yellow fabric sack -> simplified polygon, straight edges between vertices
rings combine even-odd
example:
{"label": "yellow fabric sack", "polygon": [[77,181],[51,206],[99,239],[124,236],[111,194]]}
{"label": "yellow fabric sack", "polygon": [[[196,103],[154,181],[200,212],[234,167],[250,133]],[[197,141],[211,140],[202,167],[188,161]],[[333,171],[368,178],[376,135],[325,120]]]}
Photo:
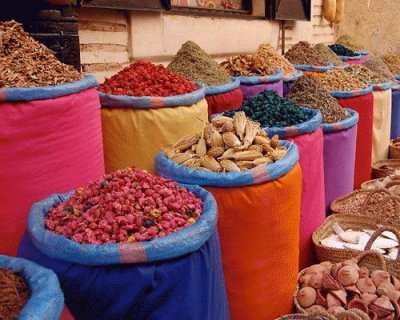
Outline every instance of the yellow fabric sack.
{"label": "yellow fabric sack", "polygon": [[373,91],[373,133],[372,156],[372,163],[380,160],[384,160],[388,158],[388,150],[390,142],[391,124],[392,93],[391,89],[386,90],[377,90]]}
{"label": "yellow fabric sack", "polygon": [[155,158],[158,153],[173,144],[183,136],[198,133],[203,127],[203,122],[208,120],[208,108],[207,101],[203,98],[198,102],[189,106],[167,107],[163,108],[151,109],[119,108],[102,108],[101,112],[102,120],[103,138],[106,173],[132,166],[139,167],[145,169],[150,173],[155,173]]}

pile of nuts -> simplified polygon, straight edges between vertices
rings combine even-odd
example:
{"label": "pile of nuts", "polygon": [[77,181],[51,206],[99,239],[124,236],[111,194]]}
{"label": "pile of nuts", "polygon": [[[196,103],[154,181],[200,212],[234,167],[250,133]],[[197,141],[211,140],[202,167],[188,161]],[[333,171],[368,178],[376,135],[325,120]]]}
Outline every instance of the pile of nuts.
{"label": "pile of nuts", "polygon": [[104,93],[118,95],[123,95],[139,97],[144,96],[163,97],[179,95],[189,93],[199,88],[196,84],[183,78],[167,69],[162,64],[155,65],[147,61],[139,60],[128,66],[110,78],[106,78],[105,82],[99,86],[98,90]]}
{"label": "pile of nuts", "polygon": [[287,148],[279,145],[279,136],[276,135],[270,139],[266,135],[264,131],[259,129],[260,124],[247,119],[244,112],[238,112],[231,118],[223,116],[219,116],[214,118],[211,123],[205,123],[203,131],[195,135],[183,137],[170,148],[165,151],[165,155],[170,159],[178,164],[198,170],[218,172],[237,172],[249,170],[259,165],[269,164],[281,159],[287,154]]}
{"label": "pile of nuts", "polygon": [[31,295],[31,291],[25,280],[18,274],[9,269],[0,268],[0,319],[5,320],[11,320],[18,319],[21,311],[29,299]]}
{"label": "pile of nuts", "polygon": [[399,56],[392,53],[389,53],[381,57],[384,62],[388,67],[393,74],[400,74],[400,58]]}
{"label": "pile of nuts", "polygon": [[351,308],[359,309],[369,315],[371,320],[383,319],[388,320],[396,320],[400,319],[400,309],[399,305],[400,297],[400,280],[385,271],[377,270],[371,272],[365,267],[359,267],[355,259],[351,259],[340,263],[333,264],[327,261],[307,268],[300,278],[299,281],[300,288],[296,294],[297,303],[308,313],[319,311],[327,311],[333,315]]}
{"label": "pile of nuts", "polygon": [[291,47],[285,54],[285,56],[291,63],[296,64],[303,65],[326,66],[330,64],[330,61],[321,56],[319,52],[312,47],[307,41],[301,41]]}
{"label": "pile of nuts", "polygon": [[326,90],[331,91],[349,91],[360,90],[369,86],[360,80],[354,77],[349,73],[343,70],[331,70],[324,73],[320,76],[315,78]]}
{"label": "pile of nuts", "polygon": [[202,213],[202,201],[184,187],[178,186],[176,182],[148,174],[137,168],[133,168],[103,175],[103,177],[90,183],[87,187],[77,189],[73,195],[66,201],[59,204],[51,209],[45,219],[45,223],[48,230],[83,244],[100,244],[124,242],[147,241],[173,233],[193,224],[199,219]]}
{"label": "pile of nuts", "polygon": [[268,65],[272,69],[277,69],[281,71],[285,75],[292,75],[297,72],[293,65],[283,56],[278,53],[270,44],[261,44],[258,49],[256,55],[262,59],[265,65]]}
{"label": "pile of nuts", "polygon": [[343,70],[349,73],[354,77],[358,79],[367,84],[377,84],[386,82],[388,79],[377,73],[362,65],[351,65]]}
{"label": "pile of nuts", "polygon": [[82,76],[79,72],[72,67],[63,63],[58,60],[52,51],[32,38],[28,33],[24,32],[22,25],[14,21],[0,21],[0,88],[32,87],[51,86],[59,85],[78,81]]}
{"label": "pile of nuts", "polygon": [[240,55],[238,56],[234,56],[229,58],[225,61],[223,61],[220,65],[226,69],[231,76],[258,76],[271,75],[275,72],[271,69],[270,65],[266,64],[264,60],[256,55]]}

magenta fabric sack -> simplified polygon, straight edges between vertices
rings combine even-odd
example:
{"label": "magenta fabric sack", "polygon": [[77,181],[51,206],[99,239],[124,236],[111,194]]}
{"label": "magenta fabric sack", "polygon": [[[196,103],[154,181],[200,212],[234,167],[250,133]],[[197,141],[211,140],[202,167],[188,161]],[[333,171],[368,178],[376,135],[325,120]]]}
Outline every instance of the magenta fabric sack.
{"label": "magenta fabric sack", "polygon": [[324,148],[324,164],[325,186],[325,209],[328,214],[332,201],[353,191],[354,185],[355,158],[356,150],[357,125],[359,118],[359,114],[355,111],[350,109],[346,109],[352,116],[340,122],[329,124],[322,124]]}
{"label": "magenta fabric sack", "polygon": [[283,74],[279,70],[275,70],[275,74],[266,76],[239,76],[234,78],[240,80],[240,88],[243,94],[243,98],[246,99],[253,97],[266,90],[276,91],[280,96],[283,96]]}

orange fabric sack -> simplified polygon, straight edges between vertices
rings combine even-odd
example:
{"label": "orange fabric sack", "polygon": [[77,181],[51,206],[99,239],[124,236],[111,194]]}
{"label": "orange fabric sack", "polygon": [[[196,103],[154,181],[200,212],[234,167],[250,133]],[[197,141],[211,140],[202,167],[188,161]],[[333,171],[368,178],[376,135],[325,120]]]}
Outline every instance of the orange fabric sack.
{"label": "orange fabric sack", "polygon": [[[281,315],[292,312],[293,296],[296,285],[299,267],[300,208],[301,202],[302,180],[301,168],[299,164],[297,147],[293,144],[288,155],[274,164],[238,173],[219,173],[200,171],[178,165],[161,154],[157,157],[156,166],[158,173],[162,176],[176,180],[181,183],[200,184],[213,194],[218,206],[218,223],[224,272],[230,310],[231,320],[261,320],[274,319]],[[295,158],[289,158],[295,150]],[[281,160],[287,163],[278,164]]]}

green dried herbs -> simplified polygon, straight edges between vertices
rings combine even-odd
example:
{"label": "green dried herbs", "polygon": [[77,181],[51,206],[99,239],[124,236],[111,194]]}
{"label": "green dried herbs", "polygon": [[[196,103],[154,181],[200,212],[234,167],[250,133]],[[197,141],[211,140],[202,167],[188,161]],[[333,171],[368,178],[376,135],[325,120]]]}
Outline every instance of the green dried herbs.
{"label": "green dried herbs", "polygon": [[224,113],[225,116],[232,117],[236,112],[241,111],[245,112],[246,116],[257,122],[259,122],[263,128],[274,127],[286,127],[306,122],[312,118],[312,113],[305,109],[300,108],[285,98],[280,97],[275,91],[266,90],[261,93],[245,101],[240,108]]}
{"label": "green dried herbs", "polygon": [[294,82],[287,97],[294,104],[320,110],[323,117],[323,123],[333,123],[341,121],[345,119],[349,116],[348,112],[342,108],[335,98],[332,97],[327,90],[322,87],[311,75],[305,75]]}
{"label": "green dried herbs", "polygon": [[71,66],[64,64],[57,59],[52,51],[32,38],[23,30],[22,25],[14,21],[0,22],[0,88],[27,87],[36,87],[58,85],[77,81],[83,76]]}
{"label": "green dried herbs", "polygon": [[175,56],[172,61],[167,67],[171,71],[176,73],[191,81],[199,82],[204,84],[207,86],[212,86],[226,84],[232,81],[227,71],[223,68],[195,43],[191,41],[187,41],[182,46]]}

